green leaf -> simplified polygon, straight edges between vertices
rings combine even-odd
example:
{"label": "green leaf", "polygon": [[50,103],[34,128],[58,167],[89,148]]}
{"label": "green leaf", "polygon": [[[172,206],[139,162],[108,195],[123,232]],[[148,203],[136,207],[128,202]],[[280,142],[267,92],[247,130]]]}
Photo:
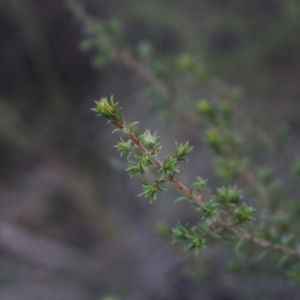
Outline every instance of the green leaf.
{"label": "green leaf", "polygon": [[112,134],[114,134],[115,132],[119,133],[123,133],[123,130],[118,128],[114,130],[113,129]]}
{"label": "green leaf", "polygon": [[128,131],[132,133],[134,129],[135,126],[139,124],[139,122],[135,122],[131,123],[128,127]]}
{"label": "green leaf", "polygon": [[168,175],[171,174],[179,173],[179,169],[177,167],[178,162],[177,159],[172,156],[169,155],[164,159],[163,164],[161,168],[160,173],[164,173]]}
{"label": "green leaf", "polygon": [[159,137],[156,131],[153,135],[149,130],[146,130],[143,134],[138,137],[139,142],[145,147],[152,153],[159,152],[161,148],[161,146],[158,140],[159,140]]}
{"label": "green leaf", "polygon": [[214,161],[217,174],[222,180],[226,180],[227,181],[231,179],[235,174],[239,174],[240,170],[240,166],[241,162],[235,159],[224,158],[224,157],[220,155],[221,156],[217,156]]}
{"label": "green leaf", "polygon": [[194,63],[192,57],[190,55],[186,54],[183,54],[178,57],[177,62],[178,66],[184,70],[189,70],[193,67]]}
{"label": "green leaf", "polygon": [[173,236],[172,243],[176,243],[180,241],[185,240],[187,239],[188,229],[179,223],[177,223],[179,224],[172,229]]}
{"label": "green leaf", "polygon": [[182,197],[179,197],[172,203],[175,204],[182,201],[187,200],[191,200],[189,198],[185,196],[180,196]]}
{"label": "green leaf", "polygon": [[105,29],[103,23],[99,21],[98,21],[96,25],[92,27],[94,28],[91,29],[91,34],[95,36],[100,36],[104,34],[105,33]]}
{"label": "green leaf", "polygon": [[123,141],[122,137],[119,143],[118,141],[118,144],[114,147],[116,147],[118,151],[128,152],[132,150],[132,144],[131,146],[132,141],[130,140],[126,141],[128,142]]}
{"label": "green leaf", "polygon": [[118,103],[114,102],[113,96],[111,96],[110,101],[105,97],[100,99],[99,101],[95,101],[96,105],[96,107],[92,109],[98,116],[101,116],[106,118],[120,129],[124,129],[124,122],[122,114],[122,108],[119,108]]}
{"label": "green leaf", "polygon": [[163,179],[155,179],[154,183],[150,184],[146,183],[143,183],[144,192],[140,193],[138,196],[150,197],[150,204],[152,204],[156,199],[156,195],[157,191],[164,191],[166,190],[164,186],[166,182],[166,180],[162,178]]}
{"label": "green leaf", "polygon": [[222,103],[219,109],[222,116],[226,121],[231,121],[232,117],[232,110],[231,106],[226,103]]}
{"label": "green leaf", "polygon": [[189,142],[187,142],[184,144],[175,142],[175,151],[173,155],[174,159],[175,157],[177,161],[181,163],[181,162],[185,162],[187,161],[186,157],[192,150],[194,148],[189,146]]}
{"label": "green leaf", "polygon": [[206,100],[205,99],[201,99],[196,105],[196,110],[200,113],[204,115],[211,120],[214,121],[216,117],[216,112],[212,105]]}
{"label": "green leaf", "polygon": [[121,29],[121,25],[119,21],[116,19],[114,18],[110,20],[107,24],[107,29],[108,33],[114,36],[118,35],[120,33]]}
{"label": "green leaf", "polygon": [[198,193],[199,192],[201,194],[205,192],[209,192],[209,189],[207,189],[207,185],[208,179],[205,179],[205,180],[200,177],[197,177],[195,182],[190,186],[190,190],[196,189]]}
{"label": "green leaf", "polygon": [[269,168],[263,168],[259,173],[259,178],[265,185],[269,185],[274,179],[274,175],[272,170]]}
{"label": "green leaf", "polygon": [[205,138],[206,142],[211,148],[217,152],[223,152],[225,143],[218,129],[210,129],[205,132]]}
{"label": "green leaf", "polygon": [[242,206],[235,209],[234,214],[235,220],[241,225],[250,223],[255,220],[254,219],[252,216],[252,212],[253,214],[254,210],[253,208],[249,206],[244,203],[243,204]]}
{"label": "green leaf", "polygon": [[81,41],[79,46],[81,51],[86,52],[93,48],[94,44],[92,40],[88,39],[83,40]]}
{"label": "green leaf", "polygon": [[210,219],[214,220],[216,216],[218,213],[218,208],[219,204],[215,202],[215,201],[211,199],[209,202],[205,203],[205,205],[197,208],[197,210],[201,211],[203,214],[203,219],[206,220]]}
{"label": "green leaf", "polygon": [[134,162],[128,162],[132,165],[130,167],[125,170],[129,173],[130,178],[131,177],[133,177],[135,175],[140,174],[140,169],[139,164],[138,164]]}
{"label": "green leaf", "polygon": [[169,238],[171,233],[172,233],[170,226],[166,223],[164,222],[160,222],[156,224],[156,230],[161,236]]}
{"label": "green leaf", "polygon": [[225,205],[230,204],[235,206],[236,205],[237,205],[242,197],[241,193],[234,185],[233,187],[229,186],[230,187],[222,187],[217,190],[217,195],[214,197],[215,201],[216,201],[222,205]]}

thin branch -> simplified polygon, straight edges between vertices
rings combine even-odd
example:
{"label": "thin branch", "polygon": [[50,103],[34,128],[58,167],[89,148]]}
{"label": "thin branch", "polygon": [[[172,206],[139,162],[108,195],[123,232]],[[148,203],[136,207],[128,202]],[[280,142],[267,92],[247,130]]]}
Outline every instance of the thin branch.
{"label": "thin branch", "polygon": [[[285,246],[278,244],[272,243],[268,241],[252,236],[249,232],[245,231],[241,236],[245,240],[252,243],[264,248],[268,248],[277,251],[281,252],[289,256],[296,257],[300,258],[300,253],[295,250]],[[175,184],[188,198],[192,200],[202,208],[205,204],[200,194],[197,195],[181,182],[179,178],[173,175],[169,175],[169,180]],[[124,132],[127,137],[137,146],[140,151],[147,154],[151,154],[139,141],[137,137],[132,133],[126,133],[126,129]],[[226,223],[220,219],[216,219],[216,223],[223,229],[235,235],[240,237],[240,234],[239,234],[234,230],[233,223],[230,224]],[[163,163],[156,155],[154,159],[155,164],[158,169],[162,169]]]}
{"label": "thin branch", "polygon": [[[113,44],[113,43],[109,36],[105,36],[105,41],[114,46],[113,48],[112,52],[115,58],[132,70],[139,74],[153,84],[153,85],[164,97],[169,98],[172,96],[172,90],[167,84],[155,75],[147,65],[134,59],[125,52],[118,49]],[[300,257],[300,255],[296,250],[277,244],[272,243],[265,240],[254,237],[249,232],[245,232],[241,235],[243,239],[259,246],[279,251],[289,256]],[[94,28],[96,21],[86,13],[82,7],[78,4],[76,0],[65,0],[70,8],[81,22],[85,25],[86,30],[90,31]],[[169,180],[173,182],[184,194],[202,208],[204,204],[201,195],[197,195],[184,185],[176,175],[170,175]],[[216,223],[222,228],[236,235],[237,234],[233,227],[233,224],[228,224],[217,218]],[[138,139],[132,134],[125,133],[129,139],[131,139],[137,146],[141,152],[149,154],[149,151],[139,143]],[[164,164],[157,157],[154,160],[156,166],[159,170]],[[245,184],[251,187],[251,181],[249,177],[241,177]],[[214,82],[208,80],[208,84],[213,85]],[[190,122],[196,119],[188,118]],[[199,122],[193,122],[194,124],[198,124]]]}
{"label": "thin branch", "polygon": [[[176,185],[179,189],[183,191],[184,194],[194,201],[197,205],[202,206],[204,206],[204,203],[202,199],[201,195],[197,195],[184,185],[176,176],[172,175],[171,175],[167,178]],[[138,140],[138,138],[132,133],[125,133],[128,138],[134,143],[136,144],[140,151],[147,154],[151,154]],[[156,156],[155,156],[154,160],[155,166],[156,164],[157,169],[161,169],[163,166],[163,162]]]}
{"label": "thin branch", "polygon": [[[164,97],[169,98],[171,95],[171,89],[159,78],[155,75],[147,65],[133,58],[124,51],[117,48],[113,43],[113,42],[107,34],[105,37],[107,43],[108,41],[112,46],[112,53],[116,60],[120,61],[122,63],[130,69],[140,75],[148,81],[152,83],[152,84]],[[95,27],[97,23],[94,18],[90,16],[76,0],[65,0],[70,9],[76,16],[84,25],[87,31],[91,31]]]}

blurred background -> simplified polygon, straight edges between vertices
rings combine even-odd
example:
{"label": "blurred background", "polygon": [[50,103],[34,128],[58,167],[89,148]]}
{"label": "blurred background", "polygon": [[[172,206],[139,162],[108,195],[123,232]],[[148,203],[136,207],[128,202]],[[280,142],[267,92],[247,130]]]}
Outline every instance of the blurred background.
{"label": "blurred background", "polygon": [[[130,180],[124,170],[125,164],[113,147],[118,137],[110,135],[113,127],[95,116],[91,109],[98,98],[113,95],[124,108],[125,117],[130,121],[142,121],[142,127],[160,131],[165,153],[171,152],[174,139],[180,142],[190,141],[194,148],[183,177],[187,182],[199,174],[204,178],[213,178],[212,153],[201,142],[200,134],[181,117],[168,115],[168,110],[145,94],[149,84],[119,62],[112,62],[99,69],[92,67],[93,54],[80,52],[79,44],[84,36],[84,28],[62,0],[1,0],[0,5],[0,265],[0,299],[7,300],[25,299],[60,300],[120,299],[171,300],[191,299],[212,300],[247,299],[300,299],[300,289],[275,276],[262,279],[256,274],[240,275],[227,271],[225,264],[234,255],[231,251],[213,246],[201,254],[199,259],[184,254],[181,247],[171,247],[169,237],[161,237],[165,224],[174,225],[178,221],[196,220],[193,210],[184,204],[172,205],[176,193],[162,194],[154,205],[149,206],[148,200],[136,196],[142,191],[138,179]],[[80,2],[90,14],[103,20],[118,19],[122,25],[122,43],[131,50],[150,44],[155,55],[165,61],[184,52],[190,53],[199,59],[212,74],[244,94],[242,106],[255,121],[270,130],[282,122],[290,124],[293,141],[290,151],[299,155],[300,135],[300,2],[296,0],[200,0],[151,0],[88,0]],[[202,86],[190,87],[188,80],[173,74],[178,89],[183,90],[196,100],[206,96],[217,97],[212,90]]]}

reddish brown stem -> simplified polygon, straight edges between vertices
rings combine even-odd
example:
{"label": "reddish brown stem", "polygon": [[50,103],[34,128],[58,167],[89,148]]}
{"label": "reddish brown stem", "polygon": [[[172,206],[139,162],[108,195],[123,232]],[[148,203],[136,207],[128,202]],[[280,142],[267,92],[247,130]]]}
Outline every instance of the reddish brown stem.
{"label": "reddish brown stem", "polygon": [[[296,257],[300,258],[300,254],[295,250],[284,246],[279,244],[275,244],[270,242],[253,236],[248,232],[245,231],[242,235],[242,238],[246,241],[250,242],[264,248],[268,248],[277,251],[281,252],[289,256]],[[200,194],[198,195],[193,192],[185,185],[181,182],[179,178],[173,175],[169,175],[169,180],[175,184],[188,198],[192,200],[202,208],[205,204]],[[225,222],[220,219],[216,219],[216,223],[220,226],[219,227],[235,235],[239,235],[234,228],[234,224],[229,222],[229,224]],[[149,150],[140,143],[137,137],[132,133],[125,133],[128,138],[137,146],[140,151],[144,153],[151,154]],[[157,168],[160,169],[163,167],[163,163],[157,156],[154,158],[154,162]]]}

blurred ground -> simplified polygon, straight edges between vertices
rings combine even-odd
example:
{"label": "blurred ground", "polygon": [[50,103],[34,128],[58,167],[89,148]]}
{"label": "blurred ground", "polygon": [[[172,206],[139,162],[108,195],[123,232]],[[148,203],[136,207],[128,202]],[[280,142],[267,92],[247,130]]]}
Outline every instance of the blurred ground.
{"label": "blurred ground", "polygon": [[[136,79],[135,74],[114,62],[100,70],[92,69],[90,55],[81,53],[78,46],[82,33],[80,24],[61,0],[5,0],[0,2],[0,271],[0,299],[84,300],[95,299],[163,299],[199,299],[207,300],[246,299],[300,299],[300,290],[277,278],[246,277],[225,273],[223,263],[231,253],[220,254],[216,248],[204,253],[198,268],[204,273],[200,282],[185,275],[186,267],[197,264],[193,258],[188,258],[156,233],[155,224],[163,220],[173,224],[179,219],[186,220],[194,216],[187,206],[172,206],[169,195],[161,195],[162,201],[150,207],[146,201],[135,196],[140,192],[139,181],[130,180],[123,170],[123,166],[112,146],[116,138],[111,136],[112,128],[105,125],[105,121],[95,118],[90,109],[97,98],[114,94],[117,100],[121,99],[125,113],[131,121],[143,119],[143,126],[159,131],[169,150],[174,139],[182,140],[191,139],[198,152],[191,157],[192,165],[201,168],[201,177],[211,177],[211,154],[196,138],[198,134],[178,127],[175,121],[166,124],[152,108],[145,95],[145,85]],[[145,40],[150,40],[159,56],[166,57],[186,50],[201,58],[210,71],[230,85],[243,87],[246,95],[245,108],[255,119],[269,128],[283,121],[290,123],[295,141],[294,152],[299,153],[300,101],[300,5],[297,0],[277,1],[236,1],[232,0],[222,1],[186,1],[88,0],[82,2],[92,14],[105,19],[115,17],[124,22],[124,39],[130,46]],[[195,167],[187,177],[199,176]],[[102,298],[109,295],[113,298]]]}

